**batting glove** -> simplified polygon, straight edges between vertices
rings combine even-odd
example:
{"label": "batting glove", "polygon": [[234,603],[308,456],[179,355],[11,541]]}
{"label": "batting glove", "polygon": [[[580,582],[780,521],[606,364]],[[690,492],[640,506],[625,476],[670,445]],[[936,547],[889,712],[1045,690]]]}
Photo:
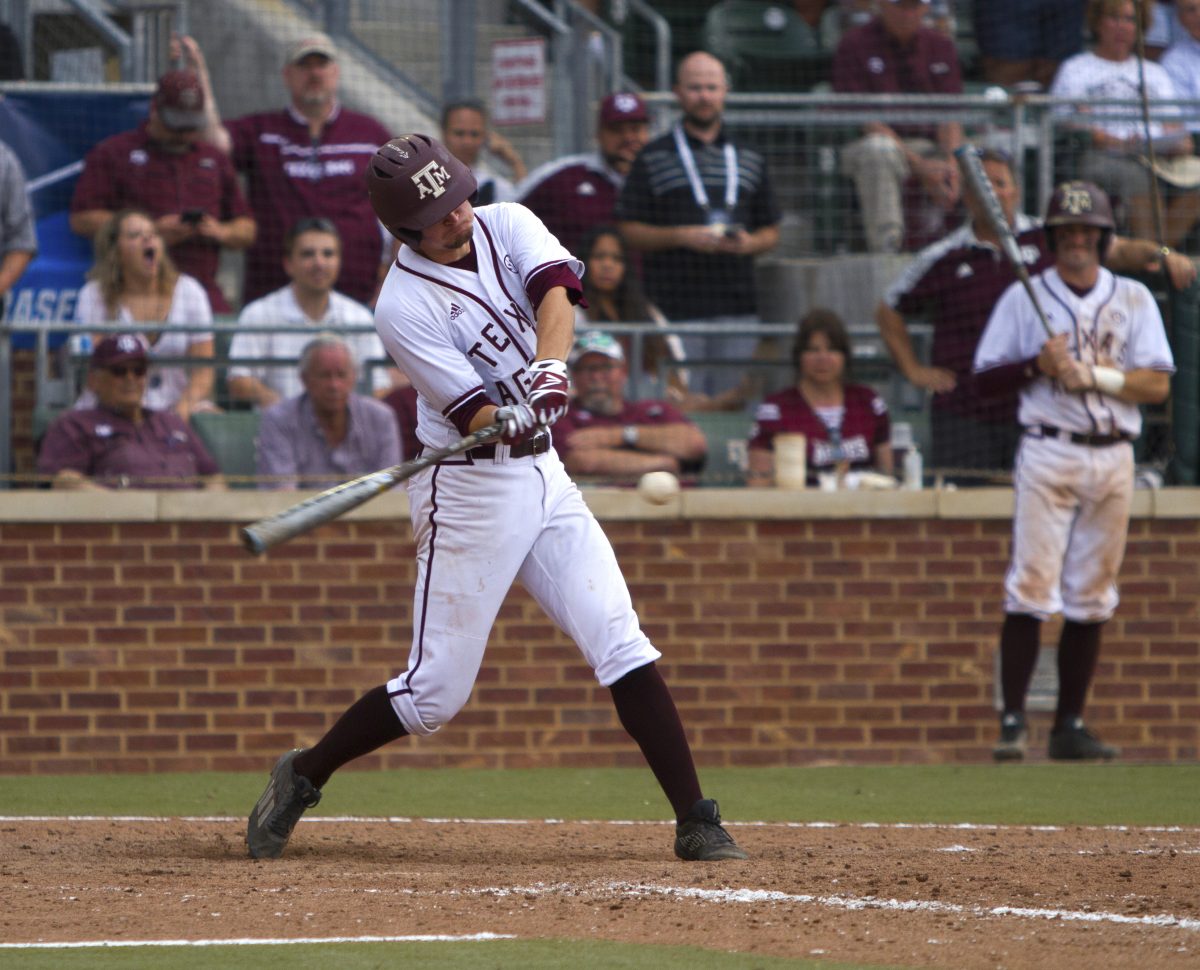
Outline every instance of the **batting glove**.
{"label": "batting glove", "polygon": [[556,359],[537,360],[530,369],[533,376],[527,400],[539,423],[544,426],[550,426],[567,412],[569,404],[569,385],[566,362]]}
{"label": "batting glove", "polygon": [[513,446],[530,437],[537,432],[537,419],[531,407],[525,404],[517,404],[498,408],[494,414],[494,420],[502,425],[501,440],[506,445]]}

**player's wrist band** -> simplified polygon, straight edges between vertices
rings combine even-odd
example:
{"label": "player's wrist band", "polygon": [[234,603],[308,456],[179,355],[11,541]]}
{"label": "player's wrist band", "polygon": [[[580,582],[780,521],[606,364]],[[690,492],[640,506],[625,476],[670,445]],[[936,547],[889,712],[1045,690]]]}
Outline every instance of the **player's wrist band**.
{"label": "player's wrist band", "polygon": [[1093,381],[1097,390],[1105,394],[1116,395],[1122,390],[1125,384],[1125,376],[1124,372],[1115,368],[1094,366],[1092,370]]}

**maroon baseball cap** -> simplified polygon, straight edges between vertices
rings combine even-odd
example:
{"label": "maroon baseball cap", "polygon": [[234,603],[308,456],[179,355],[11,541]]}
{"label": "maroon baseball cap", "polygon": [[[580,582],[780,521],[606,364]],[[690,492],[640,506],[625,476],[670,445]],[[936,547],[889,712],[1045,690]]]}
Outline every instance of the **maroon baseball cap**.
{"label": "maroon baseball cap", "polygon": [[609,125],[629,121],[648,122],[649,119],[645,103],[638,95],[627,92],[618,92],[609,95],[602,101],[599,112],[599,121],[601,125]]}
{"label": "maroon baseball cap", "polygon": [[137,334],[121,333],[107,335],[95,345],[90,358],[90,368],[95,369],[106,369],[116,364],[128,362],[145,362],[147,358],[146,346],[142,338]]}
{"label": "maroon baseball cap", "polygon": [[199,78],[192,71],[178,70],[166,73],[160,78],[154,100],[160,119],[167,128],[176,131],[199,130],[206,126],[204,93]]}

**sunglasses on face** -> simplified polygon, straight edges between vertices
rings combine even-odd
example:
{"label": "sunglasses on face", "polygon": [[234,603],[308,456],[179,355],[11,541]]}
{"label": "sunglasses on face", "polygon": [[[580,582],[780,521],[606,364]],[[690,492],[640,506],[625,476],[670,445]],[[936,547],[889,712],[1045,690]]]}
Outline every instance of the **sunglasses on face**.
{"label": "sunglasses on face", "polygon": [[108,373],[117,378],[123,378],[130,374],[136,377],[144,377],[147,372],[147,365],[143,363],[138,364],[124,365],[114,365],[107,368]]}

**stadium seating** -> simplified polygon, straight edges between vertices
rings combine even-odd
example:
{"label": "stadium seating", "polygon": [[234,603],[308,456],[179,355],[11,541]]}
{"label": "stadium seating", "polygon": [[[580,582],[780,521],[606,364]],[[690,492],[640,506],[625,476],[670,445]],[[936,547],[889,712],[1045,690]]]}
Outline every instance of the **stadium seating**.
{"label": "stadium seating", "polygon": [[229,486],[235,488],[254,488],[254,482],[237,479],[246,479],[256,474],[255,441],[259,424],[259,411],[243,411],[209,412],[193,414],[191,418],[192,427],[216,460],[223,475],[230,479]]}
{"label": "stadium seating", "polygon": [[747,444],[752,418],[743,412],[699,412],[689,414],[689,418],[704,432],[708,445],[708,456],[703,470],[699,477],[699,485],[717,487],[731,487],[744,485],[746,480]]}
{"label": "stadium seating", "polygon": [[741,91],[803,91],[828,78],[831,60],[830,53],[821,49],[819,40],[813,31],[791,6],[757,0],[724,0],[711,9],[705,18],[702,34],[703,47],[723,61],[727,67],[733,89]]}

